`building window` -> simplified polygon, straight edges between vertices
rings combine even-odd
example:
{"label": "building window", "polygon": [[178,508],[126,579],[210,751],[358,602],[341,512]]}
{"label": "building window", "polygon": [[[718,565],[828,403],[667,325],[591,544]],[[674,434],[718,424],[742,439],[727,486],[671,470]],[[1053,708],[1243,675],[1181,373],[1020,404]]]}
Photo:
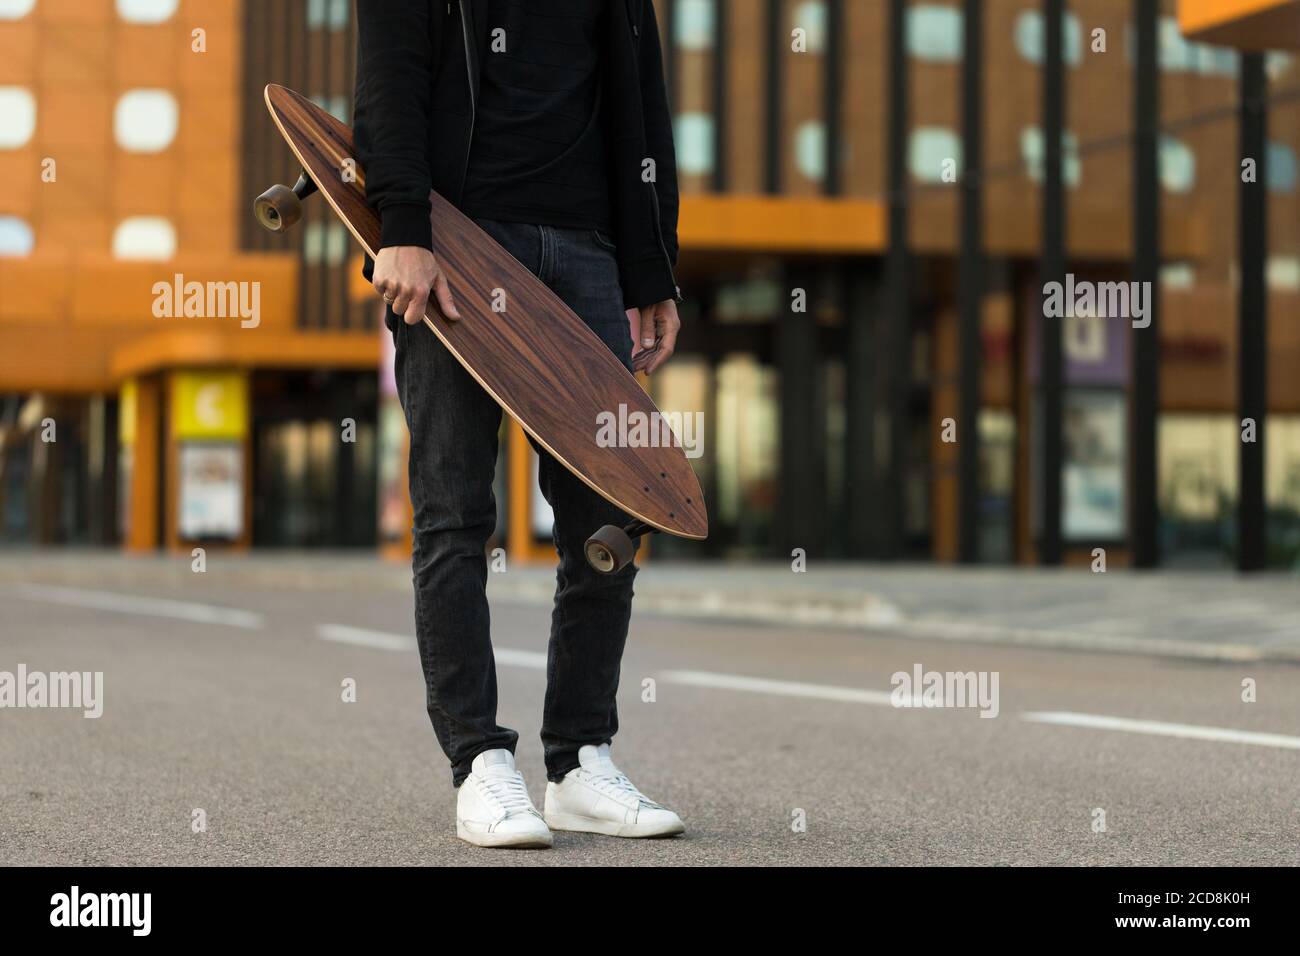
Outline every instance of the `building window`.
{"label": "building window", "polygon": [[956,62],[961,60],[964,28],[962,11],[954,7],[922,4],[908,7],[906,22],[906,41],[908,53],[918,60],[934,62]]}
{"label": "building window", "polygon": [[920,182],[939,182],[943,180],[944,164],[949,161],[954,161],[959,172],[963,155],[961,138],[953,130],[943,127],[918,127],[911,134],[909,148],[909,168],[913,177]]}
{"label": "building window", "polygon": [[1177,290],[1190,290],[1195,286],[1196,276],[1195,268],[1191,263],[1183,262],[1170,262],[1162,265],[1159,270],[1159,280],[1162,287]]}
{"label": "building window", "polygon": [[[1240,446],[1239,428],[1231,415],[1201,415],[1164,412],[1159,417],[1158,471],[1161,535],[1168,551],[1183,558],[1200,551],[1211,561],[1228,552],[1228,544],[1225,529],[1231,527],[1237,495],[1237,469],[1235,448]],[[1270,415],[1268,429],[1272,430],[1274,418]]]}
{"label": "building window", "polygon": [[1271,552],[1279,549],[1282,553],[1272,557],[1271,563],[1274,567],[1293,569],[1300,558],[1300,549],[1296,546],[1300,538],[1300,415],[1269,414],[1264,439],[1269,454],[1265,482],[1265,496],[1270,512],[1268,520],[1268,535]]}
{"label": "building window", "polygon": [[155,153],[167,148],[175,138],[178,127],[178,107],[174,95],[164,90],[138,89],[129,91],[119,98],[114,111],[114,136],[120,147],[131,152]]}
{"label": "building window", "polygon": [[303,248],[305,261],[312,264],[325,263],[335,265],[340,264],[345,260],[348,244],[348,234],[345,227],[331,217],[329,222],[309,222],[303,232]]}
{"label": "building window", "polygon": [[1280,51],[1271,51],[1265,54],[1265,71],[1269,78],[1275,82],[1284,77],[1286,73],[1290,71],[1295,61],[1295,57],[1291,54]]}
{"label": "building window", "polygon": [[674,130],[678,167],[684,175],[701,175],[710,173],[714,167],[714,119],[711,114],[700,112],[688,112],[677,115]]}
{"label": "building window", "polygon": [[349,0],[309,0],[307,11],[307,26],[312,29],[328,28],[333,31],[339,31],[345,29],[350,23],[350,9]]}
{"label": "building window", "polygon": [[0,20],[16,20],[25,16],[35,7],[35,0],[0,0]]}
{"label": "building window", "polygon": [[714,17],[714,3],[710,0],[678,0],[675,8],[673,21],[674,43],[683,50],[704,51],[713,47],[715,26]]}
{"label": "building window", "polygon": [[116,0],[116,5],[119,16],[126,22],[151,24],[166,21],[174,15],[179,5],[179,0]]}
{"label": "building window", "polygon": [[341,122],[348,123],[348,98],[342,94],[334,95],[318,94],[311,97],[312,102]]}
{"label": "building window", "polygon": [[1269,287],[1276,290],[1291,292],[1300,292],[1300,257],[1290,256],[1270,256],[1266,264],[1266,280]]}
{"label": "building window", "polygon": [[15,216],[0,216],[0,257],[18,257],[30,255],[34,246],[34,236],[31,226],[25,221]]}
{"label": "building window", "polygon": [[805,31],[808,53],[820,53],[825,49],[826,33],[826,6],[823,0],[807,0],[796,5],[793,9],[792,29],[801,29]]}
{"label": "building window", "polygon": [[796,168],[807,179],[817,182],[824,180],[826,173],[826,126],[820,121],[809,121],[800,125],[795,132],[794,143],[794,155]]}
{"label": "building window", "polygon": [[175,230],[170,221],[161,217],[141,216],[124,219],[117,227],[112,238],[112,253],[115,258],[130,260],[164,260],[172,258],[176,251],[176,237]]}
{"label": "building window", "polygon": [[1295,193],[1300,172],[1297,167],[1297,155],[1294,149],[1285,143],[1271,142],[1268,146],[1266,169],[1267,184],[1270,191],[1288,193]]}
{"label": "building window", "polygon": [[1193,44],[1196,49],[1196,72],[1209,76],[1235,77],[1239,71],[1239,54],[1234,50],[1203,44]]}
{"label": "building window", "polygon": [[30,141],[35,131],[36,119],[36,102],[31,92],[23,87],[11,86],[0,86],[0,148],[12,149],[22,147]]}
{"label": "building window", "polygon": [[[1168,72],[1185,72],[1211,76],[1234,77],[1238,71],[1238,53],[1233,50],[1187,40],[1182,34],[1176,19],[1172,17],[1160,17],[1158,29],[1158,61],[1161,68]],[[1130,63],[1135,62],[1135,50],[1136,38],[1134,29],[1130,26],[1127,32],[1126,52]]]}
{"label": "building window", "polygon": [[[1031,180],[1040,183],[1044,180],[1045,139],[1041,128],[1036,126],[1022,128],[1020,140],[1022,160],[1024,161],[1027,174]],[[1078,187],[1081,181],[1081,162],[1079,154],[1077,137],[1071,132],[1065,130],[1062,140],[1062,153],[1063,179],[1066,186],[1073,189]]]}
{"label": "building window", "polygon": [[1194,151],[1184,143],[1171,136],[1161,136],[1159,151],[1160,178],[1163,188],[1172,193],[1183,194],[1191,191],[1196,181],[1196,159]]}
{"label": "building window", "polygon": [[[1043,64],[1045,55],[1045,38],[1044,19],[1041,11],[1027,10],[1021,12],[1016,19],[1014,30],[1015,45],[1022,58],[1033,64]],[[1062,53],[1064,64],[1076,68],[1081,63],[1083,42],[1081,23],[1074,14],[1066,13],[1063,19]]]}
{"label": "building window", "polygon": [[1158,50],[1158,60],[1161,68],[1173,72],[1187,71],[1195,68],[1195,58],[1192,44],[1184,38],[1175,19],[1167,16],[1162,16],[1159,21]]}

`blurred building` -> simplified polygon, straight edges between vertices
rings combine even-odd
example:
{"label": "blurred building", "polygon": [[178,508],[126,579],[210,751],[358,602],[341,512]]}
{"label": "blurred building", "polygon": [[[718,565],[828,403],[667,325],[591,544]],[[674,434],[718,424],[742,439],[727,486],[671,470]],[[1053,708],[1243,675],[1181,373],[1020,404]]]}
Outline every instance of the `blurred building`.
{"label": "blurred building", "polygon": [[[679,280],[687,299],[679,354],[650,386],[661,408],[705,413],[704,456],[696,461],[711,505],[712,537],[703,545],[655,538],[654,555],[893,557],[995,561],[1086,560],[1101,546],[1112,563],[1222,564],[1238,554],[1241,380],[1267,328],[1262,530],[1271,564],[1292,564],[1300,553],[1300,377],[1288,373],[1300,355],[1300,172],[1300,66],[1282,49],[1244,58],[1235,48],[1300,47],[1295,2],[1284,0],[1080,0],[1062,4],[1059,52],[1045,42],[1052,0],[985,0],[970,44],[964,3],[878,0],[658,0],[683,186]],[[402,482],[400,415],[379,371],[385,338],[348,235],[319,201],[287,237],[261,233],[248,213],[253,195],[297,173],[260,100],[267,81],[299,89],[342,118],[350,116],[355,22],[349,0],[0,0],[0,425],[0,542],[124,543],[127,547],[396,545],[409,525]],[[1125,282],[1150,272],[1158,286],[1158,332],[1145,338],[1123,318],[1043,319],[1046,231],[1059,227],[1066,270],[1080,283]],[[1267,116],[1262,187],[1267,214],[1259,308],[1243,301],[1241,204],[1242,102],[1259,100]],[[502,540],[516,556],[543,555],[547,514],[533,489],[531,453],[516,426],[507,426],[498,478]],[[160,285],[258,287],[258,319],[157,315]],[[1134,201],[1145,148],[1152,159],[1150,206]],[[1259,63],[1264,96],[1243,97],[1243,78]],[[1050,116],[1063,128],[1058,166],[1045,127]],[[1060,340],[1061,367],[1042,366],[1043,344]],[[1141,50],[1153,50],[1153,83],[1142,85]],[[1049,77],[1060,79],[1061,110],[1049,109]]]}

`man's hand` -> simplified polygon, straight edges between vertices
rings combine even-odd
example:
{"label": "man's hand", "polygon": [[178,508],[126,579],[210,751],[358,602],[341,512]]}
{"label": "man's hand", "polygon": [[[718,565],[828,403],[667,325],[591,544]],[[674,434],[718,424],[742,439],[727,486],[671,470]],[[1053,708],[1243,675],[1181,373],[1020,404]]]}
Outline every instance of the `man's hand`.
{"label": "man's hand", "polygon": [[677,335],[681,325],[675,300],[669,299],[640,310],[639,319],[634,323],[634,327],[639,329],[639,338],[636,344],[643,349],[654,349],[655,353],[642,370],[651,375],[668,360],[674,352]]}
{"label": "man's hand", "polygon": [[438,308],[449,321],[460,319],[448,283],[432,252],[419,246],[394,246],[381,249],[375,261],[373,285],[390,305],[395,313],[403,316],[407,325],[415,325],[424,319],[430,293],[436,294]]}

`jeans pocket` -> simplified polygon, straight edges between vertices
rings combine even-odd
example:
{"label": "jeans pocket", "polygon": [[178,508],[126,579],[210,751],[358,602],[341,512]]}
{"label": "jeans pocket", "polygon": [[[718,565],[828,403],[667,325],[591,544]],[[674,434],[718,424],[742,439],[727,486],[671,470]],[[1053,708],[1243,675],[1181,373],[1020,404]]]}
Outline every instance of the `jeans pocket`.
{"label": "jeans pocket", "polygon": [[598,229],[593,229],[591,232],[592,239],[598,246],[612,253],[617,251],[616,243],[604,232]]}

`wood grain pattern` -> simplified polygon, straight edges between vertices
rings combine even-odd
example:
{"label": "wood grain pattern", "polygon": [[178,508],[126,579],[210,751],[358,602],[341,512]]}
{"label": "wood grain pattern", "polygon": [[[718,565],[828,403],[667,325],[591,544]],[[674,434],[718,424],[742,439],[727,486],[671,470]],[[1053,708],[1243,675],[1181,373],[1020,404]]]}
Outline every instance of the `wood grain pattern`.
{"label": "wood grain pattern", "polygon": [[[424,321],[497,402],[566,467],[613,504],[657,529],[685,538],[707,537],[707,514],[699,484],[689,460],[679,446],[606,448],[596,442],[601,413],[645,415],[648,421],[660,422],[659,411],[638,383],[592,331],[541,281],[444,198],[431,192],[434,251],[453,291],[462,319],[453,323],[442,317],[432,300]],[[276,84],[265,92],[267,106],[286,141],[355,238],[373,256],[379,245],[380,223],[365,199],[364,170],[355,168],[355,181],[345,181],[341,171],[354,162],[351,129],[300,95]],[[494,289],[506,290],[507,311],[493,312],[491,305]]]}

